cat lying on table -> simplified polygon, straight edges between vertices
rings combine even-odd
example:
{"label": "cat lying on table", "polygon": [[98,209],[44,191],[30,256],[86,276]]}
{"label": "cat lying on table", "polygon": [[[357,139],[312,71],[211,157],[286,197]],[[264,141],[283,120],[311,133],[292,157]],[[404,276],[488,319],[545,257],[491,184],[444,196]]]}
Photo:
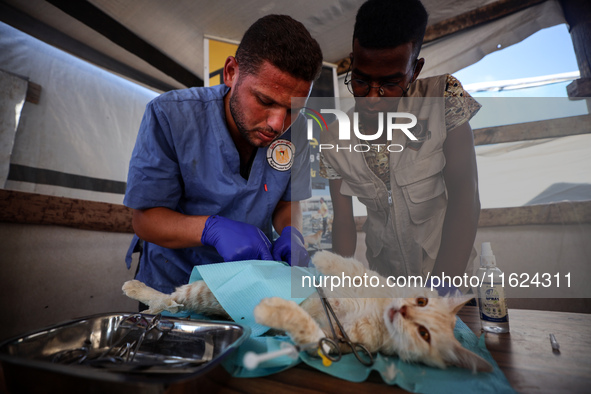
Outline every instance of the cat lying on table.
{"label": "cat lying on table", "polygon": [[[324,288],[325,293],[345,331],[352,342],[360,342],[372,353],[380,352],[385,355],[397,355],[403,360],[409,362],[419,362],[436,367],[456,366],[474,371],[491,371],[492,367],[486,360],[463,347],[454,336],[455,315],[469,299],[468,297],[438,297],[436,291],[420,287],[401,288],[382,286],[387,281],[375,272],[364,267],[362,263],[352,258],[345,258],[329,252],[317,252],[312,260],[316,268],[322,275],[374,276],[380,278],[380,284],[376,287],[340,287],[332,289]],[[254,310],[255,319],[260,324],[286,332],[297,345],[316,343],[323,337],[331,337],[331,331],[319,296],[315,293],[299,305],[293,301],[276,297],[263,299]],[[194,311],[202,314],[229,317],[205,283],[200,281],[178,287],[174,293],[166,295],[136,280],[124,282],[123,290],[126,295],[149,306],[147,313]],[[352,351],[348,346],[341,346],[342,353]]]}

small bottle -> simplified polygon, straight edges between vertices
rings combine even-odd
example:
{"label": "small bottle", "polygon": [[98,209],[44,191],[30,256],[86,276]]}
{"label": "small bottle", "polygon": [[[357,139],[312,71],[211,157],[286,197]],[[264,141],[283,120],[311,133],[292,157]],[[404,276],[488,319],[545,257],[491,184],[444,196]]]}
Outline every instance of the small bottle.
{"label": "small bottle", "polygon": [[494,333],[505,333],[509,332],[509,320],[508,311],[501,279],[502,272],[496,265],[496,260],[494,255],[493,255],[490,242],[484,242],[481,247],[480,266],[477,276],[484,281],[478,289],[478,302],[481,324],[483,330]]}

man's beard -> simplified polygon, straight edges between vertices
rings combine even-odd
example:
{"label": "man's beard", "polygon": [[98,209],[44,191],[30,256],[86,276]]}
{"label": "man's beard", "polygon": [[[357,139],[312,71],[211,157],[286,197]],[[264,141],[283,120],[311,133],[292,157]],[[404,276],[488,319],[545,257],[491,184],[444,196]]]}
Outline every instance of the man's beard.
{"label": "man's beard", "polygon": [[240,83],[239,81],[232,96],[230,98],[229,104],[230,112],[233,118],[235,124],[242,137],[251,145],[255,147],[262,147],[270,145],[271,142],[268,143],[258,142],[251,135],[258,131],[262,131],[268,133],[272,133],[276,134],[276,139],[282,133],[278,133],[270,127],[250,129],[249,131],[245,125],[244,112],[242,109],[238,99],[238,95]]}

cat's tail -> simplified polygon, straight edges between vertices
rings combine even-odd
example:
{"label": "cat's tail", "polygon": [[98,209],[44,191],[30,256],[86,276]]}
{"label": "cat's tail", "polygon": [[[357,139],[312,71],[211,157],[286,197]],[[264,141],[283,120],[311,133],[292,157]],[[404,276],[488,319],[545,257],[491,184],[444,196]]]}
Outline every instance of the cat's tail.
{"label": "cat's tail", "polygon": [[133,299],[141,302],[149,306],[149,310],[142,311],[146,313],[155,314],[165,311],[172,313],[178,313],[183,307],[183,305],[178,303],[169,295],[160,292],[152,288],[137,280],[131,280],[124,283],[122,289],[125,295]]}

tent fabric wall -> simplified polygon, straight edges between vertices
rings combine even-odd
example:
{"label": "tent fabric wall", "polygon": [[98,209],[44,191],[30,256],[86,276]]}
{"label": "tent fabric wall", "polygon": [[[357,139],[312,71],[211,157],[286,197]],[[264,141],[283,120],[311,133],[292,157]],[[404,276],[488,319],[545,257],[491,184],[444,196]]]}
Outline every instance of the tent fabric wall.
{"label": "tent fabric wall", "polygon": [[22,108],[25,101],[27,89],[27,81],[19,77],[0,70],[0,91],[4,93],[0,97],[0,185],[4,184],[7,178],[9,169],[10,157],[13,148],[16,131]]}
{"label": "tent fabric wall", "polygon": [[[158,93],[142,87],[94,66],[31,37],[7,25],[0,23],[0,69],[22,76],[43,87],[38,105],[27,102],[23,107],[10,160],[11,172],[4,187],[8,189],[115,203],[122,202],[129,161],[145,105]],[[51,184],[47,177],[37,176],[47,170],[67,182],[59,184]],[[116,193],[107,187],[103,193],[100,186],[109,182],[121,186]],[[14,170],[26,171],[27,180],[23,182],[22,177],[14,180]],[[79,180],[94,181],[94,185],[89,188]]]}
{"label": "tent fabric wall", "polygon": [[517,43],[528,37],[539,30],[566,22],[561,8],[556,0],[548,1],[513,14],[501,19],[434,41],[423,46],[420,56],[427,59],[421,76],[431,76],[446,73],[453,73],[459,70],[477,62],[488,54]]}
{"label": "tent fabric wall", "polygon": [[[300,0],[296,2],[278,2],[255,0],[229,0],[213,2],[204,2],[189,0],[176,0],[173,5],[159,0],[144,0],[140,2],[101,0],[87,1],[177,63],[203,78],[204,35],[219,37],[228,40],[239,41],[248,27],[261,16],[268,14],[287,14],[302,22],[319,42],[324,54],[325,61],[337,63],[348,56],[351,50],[351,40],[355,18],[358,8],[366,0]],[[497,50],[496,45],[500,43],[505,47],[521,40],[541,28],[564,22],[561,9],[556,0],[549,0],[538,5],[509,16],[430,43],[430,51],[438,47],[437,54],[447,60],[427,65],[427,73],[453,72],[478,60],[488,53]],[[167,84],[180,85],[150,64],[112,42],[106,37],[43,0],[4,0],[15,11],[31,17],[105,55]],[[433,26],[438,23],[501,1],[497,0],[422,0],[429,14],[429,25]],[[479,43],[482,38],[489,43]]]}
{"label": "tent fabric wall", "polygon": [[[158,94],[52,47],[7,25],[0,23],[0,69],[23,76],[43,87],[39,104],[24,103],[11,157],[9,178],[3,186],[8,189],[115,203],[122,201],[129,160],[145,104]],[[476,61],[501,46],[506,47],[523,39],[539,29],[564,22],[562,11],[556,0],[550,0],[504,18],[450,36],[425,45],[421,53],[427,60],[423,76],[455,71]],[[335,19],[343,22],[354,15],[360,3],[346,5],[338,0],[320,7],[327,12],[311,15],[311,9],[295,11],[295,17],[303,21],[322,44],[339,29],[351,36],[353,22],[335,24]],[[430,24],[458,14],[453,2],[436,5],[428,0],[424,3],[430,11]],[[462,3],[463,12],[486,5],[492,1],[474,0]],[[324,52],[337,60],[348,53],[350,42],[345,48],[340,42],[340,55],[332,49]],[[213,27],[194,25],[191,37]],[[135,29],[144,29],[132,16],[142,11],[131,12],[124,21],[135,21]],[[98,5],[114,15],[120,11],[97,1]],[[243,32],[237,32],[233,26],[226,34],[239,39]],[[253,10],[245,11],[242,18],[256,19]],[[185,33],[180,28],[177,41],[182,42]],[[203,55],[192,51],[195,60],[202,59]],[[345,96],[347,89],[340,89]]]}
{"label": "tent fabric wall", "polygon": [[426,77],[446,73],[453,73],[479,61],[488,54],[505,48],[521,41],[538,31],[565,22],[563,11],[556,0],[548,1],[486,24],[451,35],[424,45],[419,55],[427,60],[420,76]]}

